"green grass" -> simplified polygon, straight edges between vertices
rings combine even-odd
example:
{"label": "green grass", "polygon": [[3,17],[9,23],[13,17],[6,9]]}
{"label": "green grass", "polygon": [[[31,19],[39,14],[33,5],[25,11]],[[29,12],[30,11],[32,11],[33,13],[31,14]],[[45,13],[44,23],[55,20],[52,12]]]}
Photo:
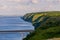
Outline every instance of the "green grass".
{"label": "green grass", "polygon": [[[23,17],[27,16],[28,18],[28,20],[27,19],[27,18],[24,20],[29,21],[30,20],[31,21],[33,22],[31,22],[35,28],[35,31],[31,33],[25,38],[23,39],[26,40],[44,40],[52,38],[60,37],[60,12],[58,11],[50,11],[48,12],[38,12],[29,14],[29,15],[30,16],[26,15]],[[33,15],[32,16],[32,14],[33,14]]]}
{"label": "green grass", "polygon": [[32,20],[33,21],[34,21],[39,17],[43,15],[44,14],[35,14]]}

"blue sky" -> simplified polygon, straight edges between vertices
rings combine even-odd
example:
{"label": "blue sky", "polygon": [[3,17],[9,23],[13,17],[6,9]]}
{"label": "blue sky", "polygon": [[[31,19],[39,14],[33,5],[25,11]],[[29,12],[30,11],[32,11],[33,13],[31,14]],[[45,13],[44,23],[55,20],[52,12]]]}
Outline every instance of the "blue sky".
{"label": "blue sky", "polygon": [[60,0],[0,0],[0,15],[8,15],[6,16],[11,15],[12,16],[13,15],[18,16],[23,15],[27,13],[35,12],[46,11],[60,11]]}

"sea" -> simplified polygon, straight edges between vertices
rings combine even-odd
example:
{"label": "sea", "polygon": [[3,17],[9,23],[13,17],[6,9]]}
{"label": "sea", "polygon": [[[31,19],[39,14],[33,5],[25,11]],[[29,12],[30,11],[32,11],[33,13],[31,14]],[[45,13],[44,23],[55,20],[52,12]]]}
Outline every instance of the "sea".
{"label": "sea", "polygon": [[[0,40],[23,40],[23,38],[24,38],[31,32],[24,32],[26,31],[20,32],[22,31],[18,32],[14,32],[15,30],[34,30],[34,28],[31,23],[24,21],[21,16],[0,16]],[[6,31],[7,31],[7,32],[6,33]],[[12,31],[13,31],[13,32],[12,32]]]}

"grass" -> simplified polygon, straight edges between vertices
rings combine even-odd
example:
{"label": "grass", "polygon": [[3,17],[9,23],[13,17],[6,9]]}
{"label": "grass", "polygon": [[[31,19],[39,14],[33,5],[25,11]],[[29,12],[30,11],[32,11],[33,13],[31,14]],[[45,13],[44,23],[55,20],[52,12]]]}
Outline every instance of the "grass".
{"label": "grass", "polygon": [[35,14],[32,20],[33,21],[34,21],[39,17],[43,15],[44,14]]}
{"label": "grass", "polygon": [[[31,33],[25,38],[23,39],[26,40],[44,40],[52,38],[59,38],[60,36],[60,12],[58,11],[52,11],[48,12],[42,12],[32,13],[28,16],[26,15],[23,17],[27,16],[28,17],[28,21],[29,21],[29,20],[33,22],[31,22],[35,28],[35,31]],[[26,21],[27,19],[27,18],[25,19]],[[32,16],[32,14],[33,14],[33,15]]]}

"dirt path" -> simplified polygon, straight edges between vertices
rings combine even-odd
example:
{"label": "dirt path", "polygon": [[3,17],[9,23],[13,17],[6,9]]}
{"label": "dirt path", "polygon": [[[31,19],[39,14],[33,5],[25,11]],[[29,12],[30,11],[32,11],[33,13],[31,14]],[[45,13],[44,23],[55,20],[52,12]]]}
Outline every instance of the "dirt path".
{"label": "dirt path", "polygon": [[54,38],[52,39],[47,39],[50,40],[60,40],[60,38]]}

